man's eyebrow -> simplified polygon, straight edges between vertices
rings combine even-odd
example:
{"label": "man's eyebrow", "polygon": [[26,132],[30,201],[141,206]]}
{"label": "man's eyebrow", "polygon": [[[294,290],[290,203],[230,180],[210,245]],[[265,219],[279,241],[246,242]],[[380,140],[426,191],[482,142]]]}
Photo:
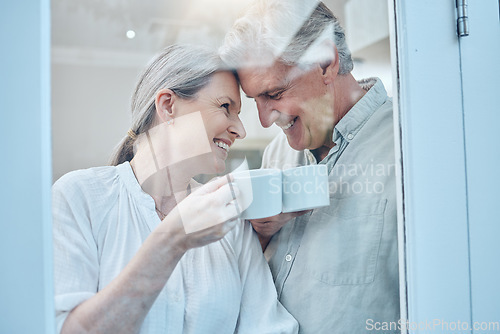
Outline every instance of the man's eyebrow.
{"label": "man's eyebrow", "polygon": [[[287,87],[287,85],[283,85],[285,86],[278,86],[274,87],[271,89],[265,91],[258,94],[258,97],[266,95],[273,95],[269,93],[273,93],[279,91],[285,90]],[[254,98],[246,94],[245,96],[248,98],[252,99]]]}

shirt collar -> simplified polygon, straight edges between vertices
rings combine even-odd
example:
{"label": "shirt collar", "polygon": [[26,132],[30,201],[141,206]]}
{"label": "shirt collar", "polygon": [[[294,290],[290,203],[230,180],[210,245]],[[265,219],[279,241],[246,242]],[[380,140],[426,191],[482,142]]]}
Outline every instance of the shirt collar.
{"label": "shirt collar", "polygon": [[349,142],[352,141],[363,126],[369,119],[374,112],[388,99],[385,89],[380,79],[376,78],[371,78],[358,81],[363,89],[367,90],[367,92],[346,114],[337,124],[333,132],[332,139],[334,143],[341,137]]}
{"label": "shirt collar", "polygon": [[[347,141],[348,143],[353,140],[364,124],[368,121],[371,116],[381,105],[387,101],[388,97],[382,82],[379,78],[368,78],[357,81],[361,87],[368,92],[346,113],[346,114],[337,124],[334,129],[332,136],[332,141],[336,144],[330,151],[327,156],[336,152],[343,141]],[[306,156],[310,164],[316,164],[317,162],[314,156],[309,149],[304,149]]]}

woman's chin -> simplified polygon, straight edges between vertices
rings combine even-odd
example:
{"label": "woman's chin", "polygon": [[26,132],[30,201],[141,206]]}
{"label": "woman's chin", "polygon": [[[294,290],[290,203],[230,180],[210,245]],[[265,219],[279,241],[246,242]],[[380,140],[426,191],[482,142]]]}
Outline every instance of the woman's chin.
{"label": "woman's chin", "polygon": [[224,172],[226,168],[226,163],[227,153],[223,155],[216,151],[217,152],[212,152],[213,161],[212,170],[213,168],[212,174],[219,174]]}
{"label": "woman's chin", "polygon": [[206,163],[205,163],[203,168],[199,169],[197,174],[206,174],[204,175],[219,174],[224,173],[226,166],[225,160],[223,160],[213,155],[211,161]]}
{"label": "woman's chin", "polygon": [[215,163],[215,167],[214,165],[216,171],[214,172],[217,174],[224,173],[224,172],[226,168],[226,162],[224,161],[219,160],[221,159],[216,159]]}

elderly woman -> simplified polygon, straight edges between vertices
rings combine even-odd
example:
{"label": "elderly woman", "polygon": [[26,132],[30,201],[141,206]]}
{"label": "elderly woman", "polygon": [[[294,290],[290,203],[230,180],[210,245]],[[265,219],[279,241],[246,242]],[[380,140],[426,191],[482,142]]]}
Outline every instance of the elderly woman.
{"label": "elderly woman", "polygon": [[113,166],[92,168],[68,173],[53,185],[53,210],[55,257],[55,298],[58,333],[123,333],[297,333],[297,323],[279,303],[269,269],[262,254],[259,243],[249,224],[238,219],[238,190],[229,177],[223,177],[195,189],[196,184],[191,177],[201,173],[220,173],[224,171],[227,151],[234,141],[246,135],[238,115],[241,106],[238,83],[233,73],[223,69],[218,56],[204,49],[190,46],[171,46],[152,61],[139,79],[132,101],[132,127],[114,155]]}

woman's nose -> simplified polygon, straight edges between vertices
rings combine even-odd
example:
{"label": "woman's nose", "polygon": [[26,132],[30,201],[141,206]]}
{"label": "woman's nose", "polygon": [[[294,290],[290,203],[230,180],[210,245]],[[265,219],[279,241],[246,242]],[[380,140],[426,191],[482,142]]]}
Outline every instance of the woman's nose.
{"label": "woman's nose", "polygon": [[238,115],[232,121],[231,119],[231,124],[229,128],[228,129],[229,132],[234,135],[236,139],[242,139],[246,137],[246,132],[242,122]]}

